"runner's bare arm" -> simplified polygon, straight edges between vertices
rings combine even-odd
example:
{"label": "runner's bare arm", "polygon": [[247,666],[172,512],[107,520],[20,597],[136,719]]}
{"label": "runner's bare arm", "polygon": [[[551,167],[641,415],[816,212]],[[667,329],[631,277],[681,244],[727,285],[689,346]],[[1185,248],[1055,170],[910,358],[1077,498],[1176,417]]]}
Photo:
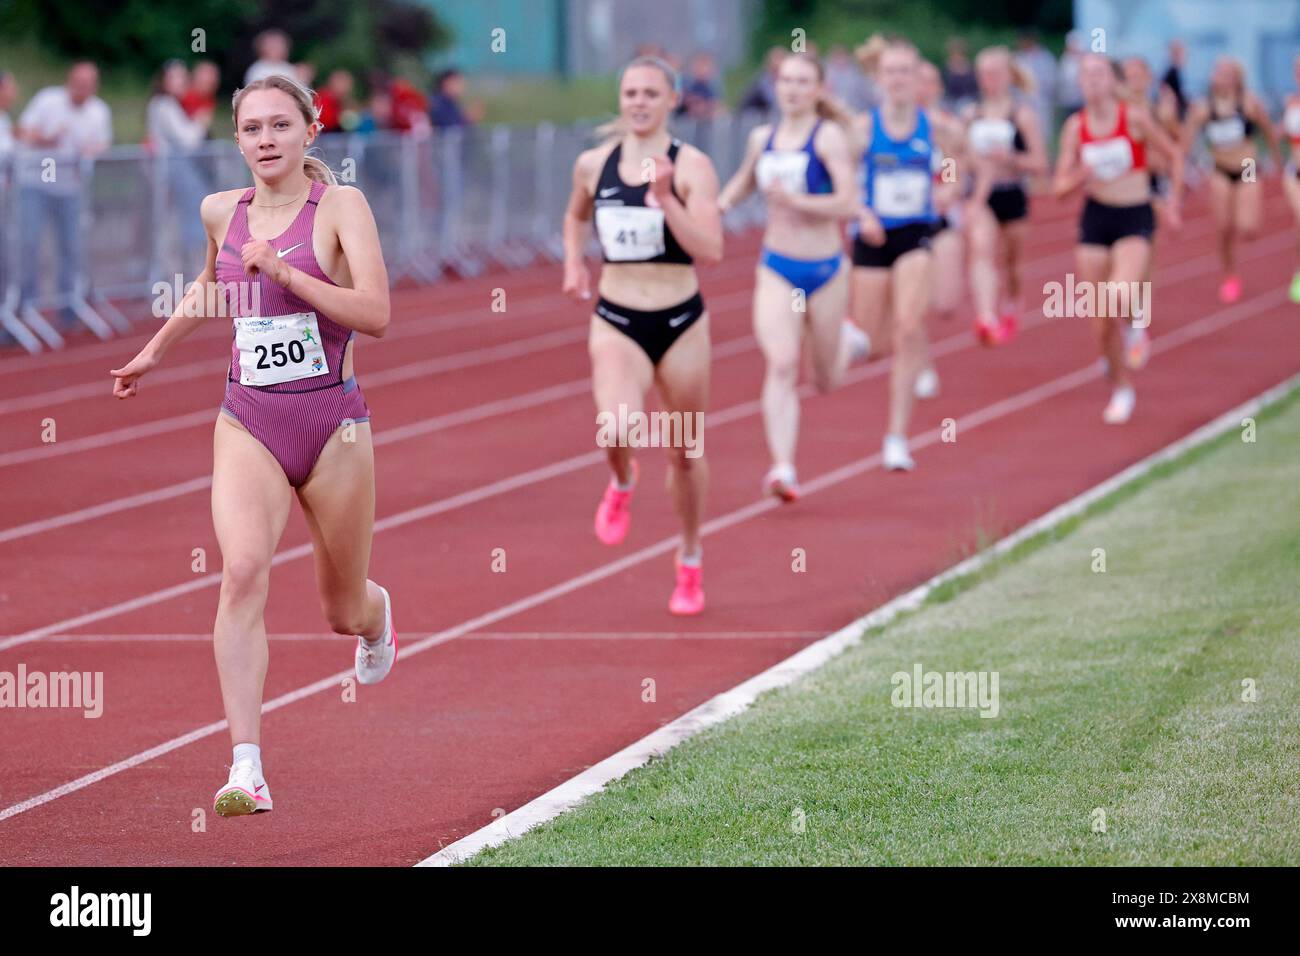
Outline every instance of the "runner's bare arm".
{"label": "runner's bare arm", "polygon": [[766,140],[772,129],[771,124],[763,124],[752,130],[748,137],[745,154],[740,167],[719,194],[719,208],[725,213],[749,196],[757,187],[755,172],[758,159],[763,151]]}
{"label": "runner's bare arm", "polygon": [[602,150],[594,149],[581,153],[574,165],[571,193],[563,221],[564,269],[561,291],[579,301],[590,299],[590,273],[583,258],[590,238],[594,205],[593,200],[594,181],[602,159]]}
{"label": "runner's bare arm", "polygon": [[1046,174],[1049,168],[1047,152],[1043,134],[1034,111],[1025,103],[1018,108],[1016,119],[1025,141],[1026,151],[1015,155],[1015,164],[1022,173],[1029,175],[1039,175]]}
{"label": "runner's bare arm", "polygon": [[1161,125],[1149,111],[1142,110],[1134,114],[1137,127],[1135,131],[1138,138],[1165,155],[1170,165],[1170,195],[1166,201],[1175,207],[1180,203],[1184,178],[1184,156],[1181,143],[1167,134]]}
{"label": "runner's bare arm", "polygon": [[[723,230],[717,201],[718,183],[716,172],[708,157],[693,146],[684,145],[678,155],[676,164],[670,164],[665,157],[655,157],[656,176],[649,187],[664,210],[665,221],[684,250],[695,259],[708,264],[720,263],[723,252]],[[686,202],[679,201],[672,191],[674,179]]]}
{"label": "runner's bare arm", "polygon": [[1253,94],[1247,93],[1245,101],[1245,112],[1255,123],[1261,134],[1264,138],[1269,152],[1277,168],[1281,168],[1284,162],[1279,135],[1263,103]]}
{"label": "runner's bare arm", "polygon": [[1089,176],[1087,168],[1079,161],[1079,126],[1078,113],[1068,118],[1062,129],[1059,145],[1059,154],[1053,181],[1053,193],[1060,200],[1082,186]]}
{"label": "runner's bare arm", "polygon": [[1182,133],[1181,144],[1185,154],[1190,153],[1196,139],[1209,117],[1208,104],[1203,100],[1196,100],[1188,110]]}
{"label": "runner's bare arm", "polygon": [[930,118],[935,134],[936,143],[943,154],[943,165],[941,169],[939,182],[934,188],[934,198],[936,207],[942,214],[960,201],[962,188],[960,171],[965,168],[967,162],[964,124],[953,117],[934,110],[928,110],[927,114]]}
{"label": "runner's bare arm", "polygon": [[136,393],[138,379],[160,363],[171,346],[182,340],[202,325],[206,318],[207,304],[216,301],[211,294],[214,288],[219,235],[223,236],[243,189],[210,194],[201,202],[200,213],[207,239],[204,268],[188,288],[165,323],[133,359],[121,368],[111,370],[109,374],[115,377],[114,396],[127,399]]}
{"label": "runner's bare arm", "polygon": [[319,212],[335,229],[352,281],[352,288],[344,287],[313,277],[291,266],[267,243],[259,266],[275,281],[343,326],[376,337],[382,337],[387,330],[390,318],[389,283],[376,223],[364,193],[352,186],[336,186],[328,189],[322,198]]}

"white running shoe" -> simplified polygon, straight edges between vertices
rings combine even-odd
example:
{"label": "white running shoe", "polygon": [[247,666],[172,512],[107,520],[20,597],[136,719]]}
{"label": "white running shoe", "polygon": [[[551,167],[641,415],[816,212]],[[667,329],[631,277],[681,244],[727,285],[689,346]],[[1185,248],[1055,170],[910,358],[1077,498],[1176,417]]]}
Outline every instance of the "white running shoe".
{"label": "white running shoe", "polygon": [[250,760],[240,760],[231,767],[227,783],[215,793],[213,805],[214,812],[223,817],[247,815],[263,811],[269,811],[273,808],[270,790],[264,778]]}
{"label": "white running shoe", "polygon": [[355,672],[359,683],[369,685],[378,683],[386,677],[394,664],[397,654],[397,636],[393,623],[389,593],[381,585],[380,589],[384,598],[387,635],[387,640],[373,645],[358,635],[355,655]]}
{"label": "white running shoe", "polygon": [[1146,329],[1126,325],[1124,328],[1125,358],[1128,368],[1135,370],[1143,369],[1149,360],[1151,349],[1151,341]]}
{"label": "white running shoe", "polygon": [[1135,392],[1131,386],[1117,387],[1113,392],[1110,400],[1103,412],[1103,419],[1107,424],[1116,425],[1128,423],[1135,407]]}
{"label": "white running shoe", "polygon": [[937,397],[939,393],[939,378],[936,371],[930,366],[921,370],[914,383],[914,396],[920,400],[929,400]]}
{"label": "white running shoe", "polygon": [[910,454],[906,437],[901,435],[887,434],[884,439],[882,449],[882,462],[885,469],[891,471],[911,471],[916,466]]}
{"label": "white running shoe", "polygon": [[846,318],[842,322],[842,336],[848,340],[849,346],[850,362],[855,363],[866,359],[870,353],[870,340],[869,335],[850,319]]}
{"label": "white running shoe", "polygon": [[789,465],[774,465],[767,474],[764,480],[764,491],[788,504],[798,500],[800,493],[794,466]]}

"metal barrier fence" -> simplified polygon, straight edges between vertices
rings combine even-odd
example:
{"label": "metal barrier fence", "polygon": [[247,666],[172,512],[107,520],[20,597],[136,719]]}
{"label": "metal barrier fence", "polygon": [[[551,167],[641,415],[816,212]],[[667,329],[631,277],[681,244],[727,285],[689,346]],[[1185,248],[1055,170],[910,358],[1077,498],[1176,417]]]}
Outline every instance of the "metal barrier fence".
{"label": "metal barrier fence", "polygon": [[[206,193],[251,184],[250,173],[232,141],[210,141],[190,155],[158,154],[142,146],[115,146],[91,162],[65,157],[77,188],[54,187],[40,178],[51,157],[21,148],[0,165],[0,333],[31,352],[63,346],[63,331],[79,323],[104,339],[132,328],[111,301],[154,298],[158,285],[188,284],[201,268],[206,242],[199,216],[199,204]],[[437,282],[446,272],[471,277],[493,267],[513,268],[562,257],[561,225],[570,190],[572,165],[579,152],[595,144],[594,124],[540,124],[531,127],[489,126],[446,129],[424,138],[392,132],[333,134],[318,137],[319,153],[343,181],[362,188],[374,213],[392,281]],[[739,167],[747,135],[765,117],[749,113],[673,124],[674,134],[711,154],[723,182]],[[728,229],[747,228],[762,219],[761,205],[753,201],[727,214]],[[54,232],[53,249],[43,247],[46,232]]]}

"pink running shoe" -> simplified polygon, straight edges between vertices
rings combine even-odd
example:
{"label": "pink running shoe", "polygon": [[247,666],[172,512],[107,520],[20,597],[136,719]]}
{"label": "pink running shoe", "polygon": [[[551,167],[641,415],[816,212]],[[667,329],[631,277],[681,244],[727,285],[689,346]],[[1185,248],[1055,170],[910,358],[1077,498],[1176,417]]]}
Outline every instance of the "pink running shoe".
{"label": "pink running shoe", "polygon": [[998,327],[997,344],[1004,344],[1013,340],[1017,335],[1019,330],[1017,314],[1011,310],[1005,310],[1000,317]]}
{"label": "pink running shoe", "polygon": [[611,477],[597,510],[595,517],[595,532],[599,540],[606,545],[617,545],[623,541],[630,529],[630,502],[639,472],[638,464],[633,459],[631,468],[633,488],[623,491],[618,488],[616,479]]}
{"label": "pink running shoe", "polygon": [[1000,326],[996,319],[983,317],[977,317],[974,324],[974,331],[977,339],[983,346],[990,347],[999,343]]}
{"label": "pink running shoe", "polygon": [[699,614],[704,608],[704,593],[702,587],[702,565],[684,565],[679,558],[676,562],[676,585],[670,599],[669,609],[672,614],[684,616]]}
{"label": "pink running shoe", "polygon": [[1233,275],[1226,278],[1219,287],[1219,297],[1221,302],[1225,304],[1232,304],[1236,302],[1240,299],[1242,292],[1242,284],[1239,276]]}

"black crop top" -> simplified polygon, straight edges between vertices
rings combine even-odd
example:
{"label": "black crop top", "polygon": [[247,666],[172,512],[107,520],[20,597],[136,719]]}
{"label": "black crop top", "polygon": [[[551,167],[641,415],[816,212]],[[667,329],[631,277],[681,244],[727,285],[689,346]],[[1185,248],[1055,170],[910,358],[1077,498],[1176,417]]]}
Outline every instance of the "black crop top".
{"label": "black crop top", "polygon": [[[692,264],[693,259],[680,245],[665,221],[662,209],[647,205],[648,182],[630,186],[620,178],[618,171],[621,154],[621,143],[611,151],[602,168],[594,198],[596,235],[602,246],[603,262],[642,262]],[[666,156],[675,163],[681,145],[680,141],[673,139]]]}

